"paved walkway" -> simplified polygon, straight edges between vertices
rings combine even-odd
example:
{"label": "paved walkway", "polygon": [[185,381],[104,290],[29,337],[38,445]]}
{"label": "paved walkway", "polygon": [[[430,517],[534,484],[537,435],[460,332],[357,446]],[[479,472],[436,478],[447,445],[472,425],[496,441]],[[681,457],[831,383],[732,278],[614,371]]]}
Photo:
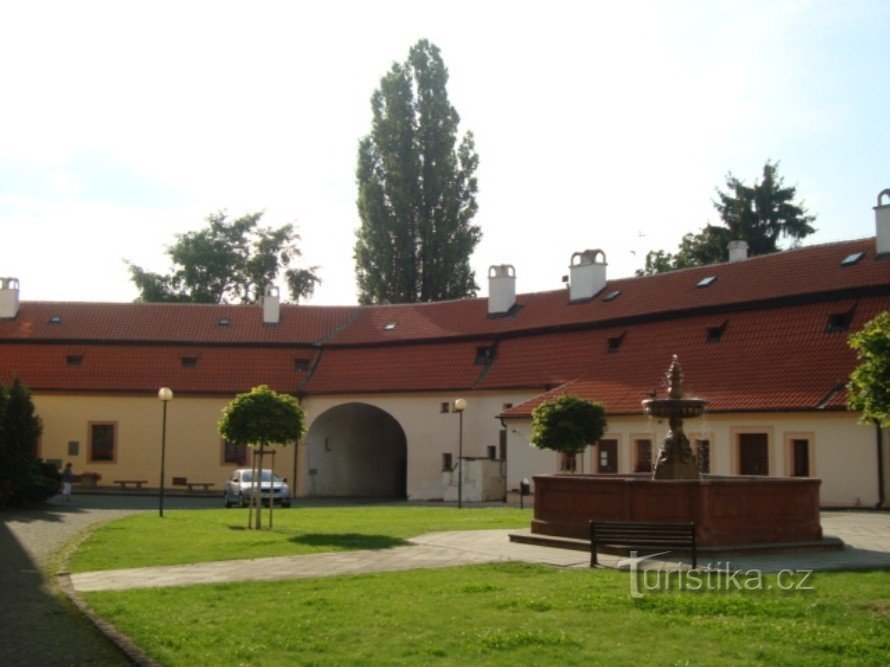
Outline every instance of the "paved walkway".
{"label": "paved walkway", "polygon": [[[584,552],[509,542],[509,530],[428,533],[410,540],[412,545],[382,550],[353,551],[157,567],[79,573],[71,575],[72,586],[76,592],[247,581],[306,578],[426,568],[448,567],[492,562],[515,561],[533,562],[562,567],[589,567],[589,555]],[[710,563],[714,568],[755,569],[764,571],[845,569],[890,567],[890,514],[837,512],[823,514],[824,534],[840,536],[848,545],[844,550],[835,551],[732,557],[723,557]],[[621,559],[603,554],[600,559],[605,566],[615,566]],[[699,567],[707,567],[709,561],[703,560]]]}

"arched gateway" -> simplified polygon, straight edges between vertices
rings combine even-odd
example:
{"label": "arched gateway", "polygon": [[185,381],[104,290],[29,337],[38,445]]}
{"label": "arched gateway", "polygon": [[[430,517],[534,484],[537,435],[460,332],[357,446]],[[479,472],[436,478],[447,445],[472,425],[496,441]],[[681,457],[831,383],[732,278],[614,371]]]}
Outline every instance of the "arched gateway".
{"label": "arched gateway", "polygon": [[403,429],[396,419],[382,409],[364,403],[347,403],[327,410],[314,420],[305,439],[308,446],[308,456],[305,488],[309,496],[402,498],[406,496],[407,440]]}

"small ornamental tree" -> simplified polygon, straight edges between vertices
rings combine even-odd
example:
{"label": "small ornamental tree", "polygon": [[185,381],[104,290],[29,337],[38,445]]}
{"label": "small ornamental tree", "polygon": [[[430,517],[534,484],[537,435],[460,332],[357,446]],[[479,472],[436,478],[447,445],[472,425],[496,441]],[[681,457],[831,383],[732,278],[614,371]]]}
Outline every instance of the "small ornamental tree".
{"label": "small ornamental tree", "polygon": [[849,410],[862,411],[861,422],[872,422],[883,428],[890,426],[890,311],[885,311],[866,324],[863,329],[850,337],[849,344],[857,353],[859,363],[850,376],[850,380],[847,385]]}
{"label": "small ornamental tree", "polygon": [[570,455],[578,454],[601,438],[606,428],[605,410],[602,404],[582,399],[574,395],[564,394],[555,399],[541,404],[532,412],[532,443],[535,447],[552,450]]}
{"label": "small ornamental tree", "polygon": [[[304,433],[305,413],[296,399],[291,396],[277,393],[264,384],[246,393],[240,394],[224,409],[218,425],[220,435],[234,445],[260,447],[259,471],[262,471],[262,453],[265,447],[275,444],[287,445],[297,443]],[[262,527],[259,508],[256,517],[256,529]],[[270,524],[271,522],[272,503],[270,498]],[[261,486],[257,480],[257,490],[259,495]]]}

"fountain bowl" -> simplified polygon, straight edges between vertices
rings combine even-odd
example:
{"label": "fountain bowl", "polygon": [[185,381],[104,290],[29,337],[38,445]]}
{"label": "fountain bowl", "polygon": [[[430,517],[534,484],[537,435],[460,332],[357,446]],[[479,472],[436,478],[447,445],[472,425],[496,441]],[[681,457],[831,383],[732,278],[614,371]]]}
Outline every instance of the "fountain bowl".
{"label": "fountain bowl", "polygon": [[658,418],[667,419],[673,418],[690,419],[700,417],[703,413],[708,401],[697,398],[668,398],[666,399],[651,399],[642,401],[642,406],[645,414]]}

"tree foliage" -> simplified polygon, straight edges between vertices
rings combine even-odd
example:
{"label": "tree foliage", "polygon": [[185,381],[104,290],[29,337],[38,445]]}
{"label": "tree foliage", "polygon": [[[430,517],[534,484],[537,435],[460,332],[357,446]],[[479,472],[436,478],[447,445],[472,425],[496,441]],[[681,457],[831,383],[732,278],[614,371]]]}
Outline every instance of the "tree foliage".
{"label": "tree foliage", "polygon": [[563,394],[555,399],[541,404],[532,412],[532,444],[538,448],[549,449],[568,454],[578,453],[601,438],[605,431],[607,424],[603,405],[568,394]]}
{"label": "tree foliage", "polygon": [[27,501],[42,501],[58,492],[58,473],[54,469],[46,470],[36,457],[37,445],[42,429],[34,407],[30,391],[17,377],[8,389],[0,386],[0,504],[20,504]]}
{"label": "tree foliage", "polygon": [[858,365],[851,374],[847,388],[849,409],[862,412],[862,421],[878,423],[882,428],[890,427],[890,312],[885,311],[869,322],[861,330],[850,337],[849,344],[857,353]]}
{"label": "tree foliage", "polygon": [[276,393],[266,385],[261,385],[246,393],[239,394],[224,410],[218,425],[220,435],[230,442],[236,445],[265,447],[274,444],[294,444],[301,438],[304,432],[305,413],[295,398],[289,395]]}
{"label": "tree foliage", "polygon": [[302,255],[297,245],[299,237],[290,223],[277,228],[259,226],[263,212],[251,213],[230,221],[224,211],[208,215],[204,229],[176,235],[176,241],[166,250],[174,266],[165,276],[128,263],[132,281],[138,289],[140,302],[256,303],[262,295],[265,287],[273,282],[281,272],[294,300],[311,295],[319,279],[315,272],[317,267],[298,268],[293,264]]}
{"label": "tree foliage", "polygon": [[808,215],[803,203],[794,203],[797,187],[783,187],[783,180],[778,174],[778,164],[767,161],[763,168],[762,179],[750,187],[729,173],[726,178],[726,191],[717,190],[718,199],[713,202],[724,226],[706,225],[699,233],[689,233],[684,236],[676,253],[668,253],[662,250],[650,251],[647,255],[644,269],[637,271],[637,275],[649,275],[666,271],[728,261],[728,243],[733,240],[747,241],[749,255],[754,256],[778,251],[780,238],[790,238],[794,244],[815,231],[810,224],[816,216]]}
{"label": "tree foliage", "polygon": [[472,132],[466,133],[458,144],[459,115],[449,101],[446,88],[448,73],[438,48],[425,39],[412,46],[405,64],[394,63],[371,98],[373,118],[371,132],[359,142],[357,174],[358,196],[357,204],[361,225],[354,245],[359,299],[362,304],[436,301],[475,295],[478,286],[468,260],[482,235],[480,229],[471,222],[477,211],[475,174],[478,163]]}

